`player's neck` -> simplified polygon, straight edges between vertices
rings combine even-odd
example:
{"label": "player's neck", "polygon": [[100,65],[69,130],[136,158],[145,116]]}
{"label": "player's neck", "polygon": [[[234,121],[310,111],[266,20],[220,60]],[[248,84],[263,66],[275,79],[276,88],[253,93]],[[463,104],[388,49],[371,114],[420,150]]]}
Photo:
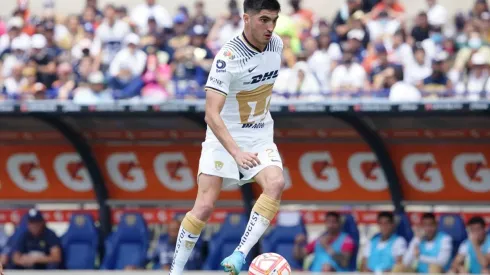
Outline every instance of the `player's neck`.
{"label": "player's neck", "polygon": [[243,37],[246,43],[257,51],[259,52],[263,52],[266,46],[267,45],[261,45],[254,40],[252,35],[249,34],[244,30],[242,34]]}

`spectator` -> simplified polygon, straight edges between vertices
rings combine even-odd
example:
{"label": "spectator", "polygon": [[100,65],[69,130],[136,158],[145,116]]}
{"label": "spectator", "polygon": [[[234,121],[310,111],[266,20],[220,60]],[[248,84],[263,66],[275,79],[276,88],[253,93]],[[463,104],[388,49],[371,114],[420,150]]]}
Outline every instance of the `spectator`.
{"label": "spectator", "polygon": [[[154,261],[157,261],[157,265],[158,265],[164,270],[169,270],[173,259],[174,252],[179,230],[180,220],[174,219],[169,222],[168,226],[167,237],[164,241],[160,240],[155,251]],[[198,249],[194,249],[191,253],[191,255],[185,267],[186,270],[200,270],[202,266],[203,261],[202,257],[202,253]]]}
{"label": "spectator", "polygon": [[30,41],[22,37],[17,37],[12,40],[10,54],[8,54],[3,63],[3,70],[2,75],[5,79],[11,75],[13,67],[18,63],[27,63],[29,56],[28,54]]}
{"label": "spectator", "polygon": [[151,17],[155,18],[159,27],[162,28],[172,28],[172,18],[170,14],[163,6],[156,4],[156,0],[145,0],[146,2],[139,5],[134,8],[130,15],[131,20],[135,23],[138,29],[139,34],[145,35],[148,31],[147,26],[148,19]]}
{"label": "spectator", "polygon": [[121,74],[122,66],[125,66],[126,64],[130,64],[130,73],[129,77],[133,78],[141,76],[144,70],[146,63],[147,56],[145,52],[138,48],[140,42],[140,38],[136,34],[132,33],[128,34],[124,40],[125,47],[117,53],[115,57],[110,64],[109,73],[111,77],[115,77]]}
{"label": "spectator", "polygon": [[174,26],[173,30],[174,32],[168,43],[168,47],[172,48],[172,51],[175,51],[180,48],[188,46],[190,42],[190,37],[188,31],[188,24],[187,19],[185,15],[181,13],[178,13],[174,18]]}
{"label": "spectator", "polygon": [[53,99],[66,100],[72,97],[72,91],[76,88],[77,84],[74,79],[74,76],[72,66],[68,63],[61,63],[57,69],[57,80],[53,83],[52,88],[47,91],[47,99]]}
{"label": "spectator", "polygon": [[424,97],[435,98],[450,95],[447,93],[452,91],[453,85],[451,81],[447,76],[447,53],[443,52],[435,57],[432,62],[432,74],[417,85],[424,95]]}
{"label": "spectator", "polygon": [[238,10],[232,10],[230,15],[226,17],[226,16],[219,18],[210,31],[208,38],[208,40],[212,45],[213,50],[221,48],[226,42],[235,36],[240,34],[243,30],[243,23],[242,19]]}
{"label": "spectator", "polygon": [[295,258],[302,261],[306,255],[313,253],[313,261],[310,268],[310,271],[315,272],[340,272],[347,271],[348,266],[354,250],[355,245],[351,237],[347,234],[341,231],[341,226],[342,226],[340,214],[336,212],[330,212],[326,214],[326,225],[327,231],[316,240],[306,245],[306,237],[302,233],[296,236],[294,249],[293,253]]}
{"label": "spectator", "polygon": [[96,35],[96,40],[101,41],[101,52],[98,58],[100,62],[96,61],[101,65],[101,71],[106,71],[109,66],[111,62],[115,57],[117,53],[121,50],[124,38],[130,33],[130,29],[129,24],[121,20],[116,17],[116,8],[112,5],[106,5],[104,12],[104,20],[101,25],[97,28]]}
{"label": "spectator", "polygon": [[353,51],[355,54],[355,58],[358,62],[362,63],[363,62],[366,55],[366,50],[363,45],[363,42],[362,42],[365,37],[366,33],[362,30],[358,29],[353,29],[347,34],[348,40],[348,45],[349,49]]}
{"label": "spectator", "polygon": [[301,54],[298,58],[298,62],[293,66],[293,68],[286,73],[280,78],[285,80],[284,81],[274,86],[277,90],[278,93],[287,98],[298,98],[312,100],[317,100],[321,98],[320,94],[321,88],[319,83],[313,72],[306,62],[306,56]]}
{"label": "spectator", "polygon": [[50,89],[52,83],[56,80],[56,50],[51,50],[48,46],[46,37],[41,34],[36,34],[32,36],[31,43],[32,48],[31,53],[31,60],[35,63],[37,70],[37,80],[43,84]]}
{"label": "spectator", "polygon": [[427,14],[424,12],[420,12],[417,16],[415,20],[415,26],[412,28],[411,35],[414,38],[415,42],[421,42],[429,38],[430,28],[430,27]]}
{"label": "spectator", "polygon": [[471,59],[471,63],[469,72],[466,77],[460,80],[456,85],[455,89],[457,94],[461,97],[465,97],[471,100],[476,100],[488,98],[490,95],[490,76],[488,68],[488,64],[484,56],[480,53],[474,53]]}
{"label": "spectator", "polygon": [[309,67],[323,89],[328,90],[330,85],[330,76],[333,69],[341,59],[342,57],[341,49],[339,45],[330,41],[330,36],[327,34],[321,34],[317,39],[309,38],[304,42],[306,53],[308,57],[307,61]]}
{"label": "spectator", "polygon": [[425,213],[422,217],[422,225],[423,235],[413,238],[405,255],[403,261],[405,266],[410,268],[415,266],[415,271],[418,273],[440,274],[445,272],[449,265],[452,249],[452,240],[450,236],[442,232],[437,230],[437,223],[435,215],[432,213]]}
{"label": "spectator", "polygon": [[431,65],[431,60],[426,57],[425,51],[423,47],[417,46],[413,48],[414,53],[413,54],[414,58],[410,63],[410,59],[405,65],[405,69],[404,74],[405,76],[404,81],[412,85],[417,85],[426,78],[430,76],[432,72]]}
{"label": "spectator", "polygon": [[291,6],[293,11],[291,17],[294,23],[299,34],[301,39],[305,39],[306,37],[310,36],[310,32],[313,25],[314,19],[314,14],[311,10],[301,7],[302,1],[300,0],[290,0],[289,2]]}
{"label": "spectator", "polygon": [[214,23],[214,20],[206,14],[205,7],[205,3],[201,0],[199,0],[195,2],[194,8],[195,12],[191,20],[191,26],[200,25],[201,25],[206,29],[210,29]]}
{"label": "spectator", "polygon": [[[358,11],[362,11],[362,0],[346,0],[347,3],[341,7],[336,16],[334,20],[332,25],[337,35],[341,41],[346,41],[348,32],[352,29],[352,21],[348,20]],[[356,14],[361,14],[360,12]]]}
{"label": "spectator", "polygon": [[53,231],[46,227],[42,213],[34,208],[28,211],[28,229],[24,234],[20,236],[13,250],[13,261],[17,268],[24,269],[57,269],[61,267],[62,259],[61,244],[60,240]]}
{"label": "spectator", "polygon": [[382,89],[383,83],[382,77],[378,79],[378,74],[380,74],[384,71],[389,68],[398,68],[402,66],[389,61],[388,57],[388,53],[386,47],[382,44],[375,45],[375,49],[377,56],[377,60],[373,64],[373,68],[370,73],[370,80],[372,88],[376,90],[378,89]]}
{"label": "spectator", "polygon": [[382,0],[382,1],[375,5],[373,9],[370,14],[371,19],[377,19],[381,14],[385,12],[388,13],[389,18],[399,20],[397,21],[403,22],[404,20],[404,16],[405,10],[403,6],[400,2],[399,0]]}
{"label": "spectator", "polygon": [[191,43],[183,47],[177,49],[174,56],[173,65],[175,69],[173,78],[177,85],[176,90],[177,96],[180,96],[189,98],[198,97],[196,98],[204,97],[204,94],[195,94],[191,95],[188,91],[190,86],[202,87],[206,83],[208,74],[213,60],[213,55],[210,49],[205,44],[206,31],[203,26],[197,25],[193,27],[191,34]]}
{"label": "spectator", "polygon": [[391,45],[392,41],[391,40],[394,34],[399,30],[401,26],[401,22],[397,18],[391,17],[387,11],[381,11],[375,19],[368,22],[367,25],[369,32],[370,37],[372,42],[379,43],[386,43]]}
{"label": "spectator", "polygon": [[94,29],[98,29],[96,28],[101,24],[102,20],[97,16],[97,9],[91,6],[87,6],[83,11],[81,16],[80,19],[80,23],[83,24],[90,24],[94,26]]}
{"label": "spectator", "polygon": [[372,238],[367,244],[364,249],[362,257],[361,270],[363,272],[399,272],[403,270],[402,265],[402,260],[407,248],[406,240],[395,233],[395,222],[393,213],[389,212],[382,212],[378,214],[377,222],[380,229],[380,233]]}
{"label": "spectator", "polygon": [[490,64],[490,47],[483,44],[483,40],[479,32],[474,31],[470,33],[469,38],[466,45],[461,48],[457,54],[454,63],[454,69],[460,73],[466,69],[469,64],[471,60],[471,56],[476,53],[480,53],[484,58],[486,64]]}
{"label": "spectator", "polygon": [[363,67],[359,63],[355,61],[355,52],[348,48],[344,51],[342,63],[340,64],[333,70],[331,80],[331,88],[333,96],[351,95],[360,92],[363,88],[365,84],[366,78],[366,73]]}
{"label": "spectator", "polygon": [[[454,273],[465,274],[469,273],[472,274],[488,274],[490,267],[489,263],[490,249],[490,237],[487,236],[486,231],[486,225],[484,219],[478,215],[469,220],[467,225],[469,230],[468,239],[463,242],[460,246],[457,255],[454,260],[451,267],[450,272]],[[466,259],[468,263],[467,267],[465,263]]]}
{"label": "spectator", "polygon": [[443,26],[447,23],[448,17],[448,13],[446,8],[440,4],[437,3],[437,0],[427,0],[427,3],[429,8],[427,12],[428,21],[429,25],[442,27]]}
{"label": "spectator", "polygon": [[22,18],[18,17],[11,17],[7,24],[7,29],[8,29],[7,33],[0,36],[0,55],[4,54],[5,51],[10,50],[11,43],[15,37],[20,37],[27,40],[28,40],[29,36],[21,32],[24,23]]}
{"label": "spectator", "polygon": [[23,72],[24,66],[22,62],[18,62],[12,65],[11,74],[5,79],[2,92],[8,100],[9,99],[18,99],[20,98],[21,88],[23,84]]}
{"label": "spectator", "polygon": [[487,0],[476,0],[474,5],[472,9],[469,14],[471,19],[474,19],[479,20],[484,12],[490,12],[488,5]]}
{"label": "spectator", "polygon": [[422,99],[420,91],[412,84],[403,81],[404,75],[403,70],[399,67],[397,68],[390,68],[385,71],[385,77],[384,81],[386,85],[385,87],[389,90],[389,100],[393,102],[416,102]]}
{"label": "spectator", "polygon": [[112,91],[105,89],[105,81],[103,73],[99,71],[92,73],[88,76],[88,85],[82,85],[75,89],[73,93],[74,93],[73,102],[77,104],[84,105],[93,105],[101,103],[109,103],[113,102]]}
{"label": "spectator", "polygon": [[159,55],[155,48],[152,48],[152,50],[149,50],[149,55],[147,61],[146,71],[143,76],[144,86],[141,93],[142,97],[147,100],[154,101],[160,101],[168,99],[173,96],[172,92],[169,86],[172,75],[171,69],[162,55]]}

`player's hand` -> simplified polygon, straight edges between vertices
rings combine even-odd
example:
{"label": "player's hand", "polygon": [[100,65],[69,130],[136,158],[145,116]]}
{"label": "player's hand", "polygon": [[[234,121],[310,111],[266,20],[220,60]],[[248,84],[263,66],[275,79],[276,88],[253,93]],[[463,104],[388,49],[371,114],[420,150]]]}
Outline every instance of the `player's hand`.
{"label": "player's hand", "polygon": [[306,236],[303,234],[302,233],[298,234],[295,238],[295,243],[299,245],[300,244],[304,244],[306,241]]}
{"label": "player's hand", "polygon": [[253,168],[261,164],[259,159],[258,157],[258,153],[242,152],[241,150],[234,158],[237,164],[241,167],[248,170],[249,169]]}

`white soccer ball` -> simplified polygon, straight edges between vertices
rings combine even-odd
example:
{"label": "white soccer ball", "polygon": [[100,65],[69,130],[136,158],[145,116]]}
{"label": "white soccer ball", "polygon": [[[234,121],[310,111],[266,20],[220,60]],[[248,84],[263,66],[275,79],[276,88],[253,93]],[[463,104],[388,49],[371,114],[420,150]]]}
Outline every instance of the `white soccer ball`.
{"label": "white soccer ball", "polygon": [[248,275],[265,275],[263,274],[272,275],[291,275],[291,268],[289,264],[285,258],[278,254],[274,253],[265,253],[256,257],[252,262],[249,268]]}

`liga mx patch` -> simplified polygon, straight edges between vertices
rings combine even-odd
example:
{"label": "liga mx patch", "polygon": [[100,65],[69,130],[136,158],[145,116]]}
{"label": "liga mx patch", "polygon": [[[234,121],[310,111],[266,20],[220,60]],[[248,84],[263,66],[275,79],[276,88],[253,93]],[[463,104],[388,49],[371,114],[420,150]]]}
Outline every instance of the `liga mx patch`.
{"label": "liga mx patch", "polygon": [[219,171],[220,170],[221,170],[224,164],[222,163],[224,162],[219,161],[215,161],[215,169]]}

